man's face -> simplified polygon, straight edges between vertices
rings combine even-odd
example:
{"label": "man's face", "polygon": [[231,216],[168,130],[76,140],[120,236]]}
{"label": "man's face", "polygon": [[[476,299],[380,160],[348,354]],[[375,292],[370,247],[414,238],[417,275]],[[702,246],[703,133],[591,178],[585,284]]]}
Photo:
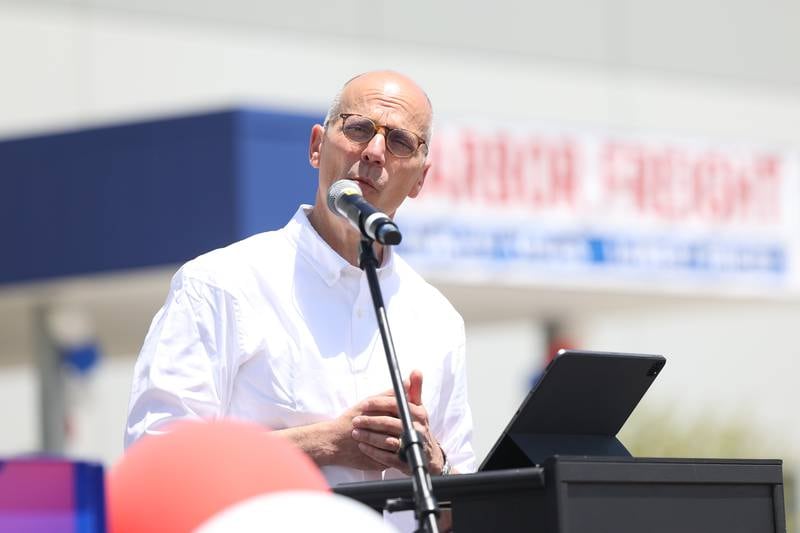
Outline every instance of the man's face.
{"label": "man's face", "polygon": [[[387,150],[385,130],[380,131],[366,143],[353,142],[343,132],[343,119],[336,115],[325,129],[317,125],[311,134],[310,159],[312,166],[319,169],[319,184],[318,201],[323,199],[332,183],[340,179],[350,179],[359,183],[366,200],[380,210],[392,216],[406,197],[415,197],[420,191],[429,167],[426,157],[427,146],[423,145],[412,155],[406,158],[398,157]],[[342,93],[340,113],[357,114],[369,118],[379,126],[404,129],[414,133],[424,140],[424,133],[430,120],[430,108],[424,93],[408,79],[393,73],[371,73],[352,80]]]}

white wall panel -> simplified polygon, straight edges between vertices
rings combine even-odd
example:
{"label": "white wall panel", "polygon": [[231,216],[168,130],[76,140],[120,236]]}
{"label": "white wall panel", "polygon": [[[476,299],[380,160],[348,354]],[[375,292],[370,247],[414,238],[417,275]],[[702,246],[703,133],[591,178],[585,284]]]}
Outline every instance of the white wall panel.
{"label": "white wall panel", "polygon": [[128,402],[133,373],[134,356],[116,356],[103,358],[96,368],[87,376],[70,376],[67,381],[68,419],[71,429],[66,442],[66,453],[72,457],[78,457],[101,462],[111,467],[122,455]]}
{"label": "white wall panel", "polygon": [[[666,131],[680,135],[699,135],[800,144],[800,93],[792,85],[761,82],[637,63],[633,68],[624,61],[559,61],[557,56],[540,52],[510,53],[489,44],[498,30],[479,31],[480,11],[455,13],[448,19],[440,7],[429,7],[440,30],[421,33],[436,42],[390,36],[358,38],[358,31],[349,37],[322,32],[277,31],[251,24],[213,24],[199,16],[182,18],[153,9],[103,9],[59,2],[0,3],[0,52],[5,75],[0,100],[0,135],[153,114],[247,102],[322,111],[340,84],[354,73],[377,67],[397,68],[419,78],[428,89],[440,114],[487,116]],[[622,38],[614,32],[603,39],[576,30],[575,35],[584,35],[583,54],[610,46],[636,50],[638,41],[606,44]],[[544,23],[531,12],[527,39],[539,38],[534,26]],[[585,20],[615,16],[594,7]],[[557,48],[569,48],[573,37],[547,41]],[[795,64],[787,47],[783,65],[790,72]],[[502,8],[483,15],[499,18]],[[342,17],[346,19],[350,7],[344,5]],[[556,22],[568,16],[555,12]]]}
{"label": "white wall panel", "polygon": [[0,458],[23,454],[28,454],[38,449],[40,445],[40,419],[38,415],[39,395],[36,368],[31,364],[0,365],[0,422],[2,429],[0,436]]}
{"label": "white wall panel", "polygon": [[475,322],[468,324],[467,337],[467,364],[469,384],[469,398],[474,420],[474,443],[478,464],[485,457],[529,391],[535,373],[542,367],[546,349],[546,341],[543,328],[533,320],[520,320],[489,322]]}

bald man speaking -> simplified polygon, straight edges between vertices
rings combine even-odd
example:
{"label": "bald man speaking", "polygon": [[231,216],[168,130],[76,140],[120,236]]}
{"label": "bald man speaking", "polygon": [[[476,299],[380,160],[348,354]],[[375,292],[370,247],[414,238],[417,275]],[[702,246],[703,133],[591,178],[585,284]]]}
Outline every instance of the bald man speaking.
{"label": "bald man speaking", "polygon": [[[135,367],[126,434],[126,446],[144,435],[160,433],[169,422],[185,418],[210,419],[229,417],[261,423],[295,442],[319,465],[330,484],[398,477],[408,473],[408,466],[397,457],[402,429],[364,272],[357,266],[360,232],[326,206],[330,184],[342,179],[357,181],[367,202],[391,217],[405,200],[421,193],[430,167],[428,157],[433,109],[426,94],[414,81],[394,71],[364,73],[348,81],[333,101],[323,124],[311,127],[308,155],[310,165],[318,170],[318,186],[314,206],[301,205],[285,227],[254,236],[189,261],[174,275],[166,302],[154,318]],[[473,471],[472,420],[467,400],[463,319],[437,290],[422,279],[393,249],[375,244],[378,272],[401,369],[414,369],[405,378],[414,425],[422,438],[431,475]]]}

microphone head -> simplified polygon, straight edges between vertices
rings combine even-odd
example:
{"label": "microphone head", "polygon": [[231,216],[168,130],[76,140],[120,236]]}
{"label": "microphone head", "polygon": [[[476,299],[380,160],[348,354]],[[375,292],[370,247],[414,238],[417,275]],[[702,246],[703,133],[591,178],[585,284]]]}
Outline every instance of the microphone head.
{"label": "microphone head", "polygon": [[362,191],[359,185],[356,181],[343,179],[334,182],[330,187],[328,191],[327,202],[329,209],[335,213],[340,214],[336,206],[337,201],[343,196],[355,194],[363,197]]}

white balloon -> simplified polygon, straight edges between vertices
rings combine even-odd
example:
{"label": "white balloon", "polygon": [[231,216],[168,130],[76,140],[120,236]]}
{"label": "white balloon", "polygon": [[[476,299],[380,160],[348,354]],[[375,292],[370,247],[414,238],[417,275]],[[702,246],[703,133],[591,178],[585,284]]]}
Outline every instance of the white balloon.
{"label": "white balloon", "polygon": [[337,494],[317,491],[284,491],[264,494],[237,503],[222,510],[207,520],[196,529],[194,533],[256,533],[269,532],[316,533],[320,532],[335,533],[368,532],[373,533],[398,533],[397,529],[383,521],[382,516],[368,507],[354,500]]}

